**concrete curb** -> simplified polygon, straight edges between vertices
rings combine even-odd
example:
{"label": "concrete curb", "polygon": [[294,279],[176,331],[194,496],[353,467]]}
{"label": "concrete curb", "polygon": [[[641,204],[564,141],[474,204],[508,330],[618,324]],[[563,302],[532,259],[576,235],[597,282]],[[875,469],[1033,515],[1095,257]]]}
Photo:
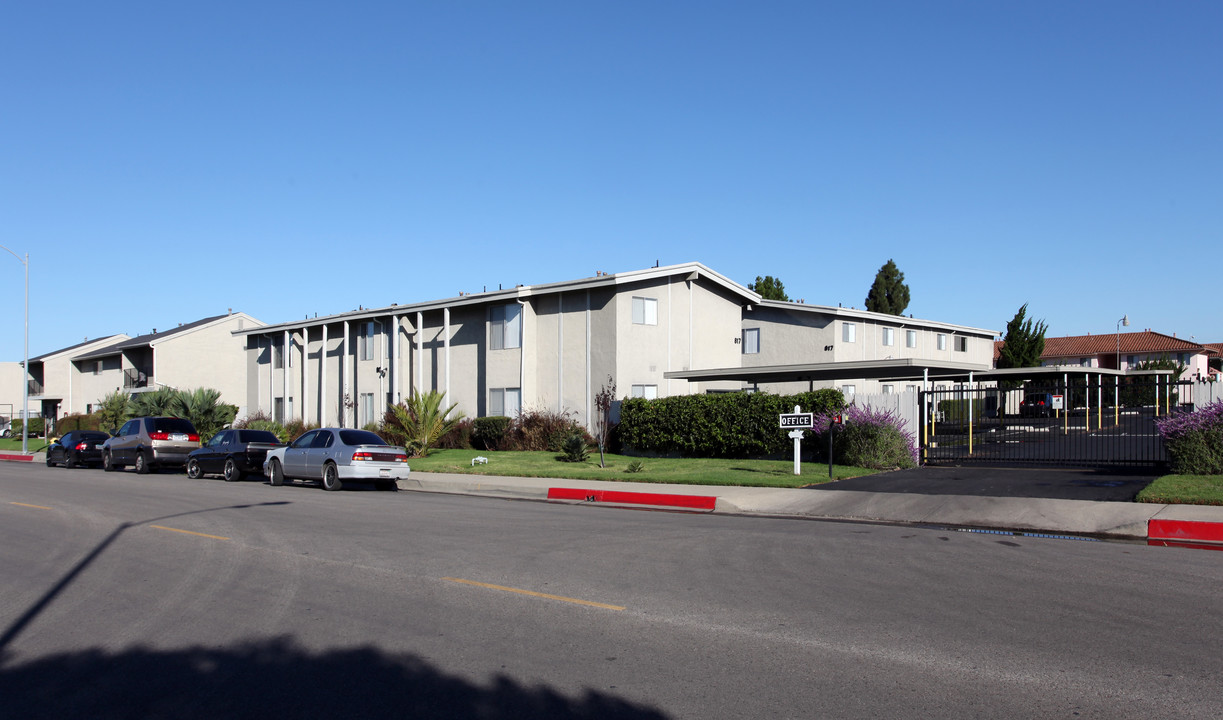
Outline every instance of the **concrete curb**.
{"label": "concrete curb", "polygon": [[[33,462],[37,460],[39,455],[44,455],[41,453],[24,454],[18,453],[0,453],[0,461],[17,462]],[[44,457],[40,459],[45,459],[45,454]]]}

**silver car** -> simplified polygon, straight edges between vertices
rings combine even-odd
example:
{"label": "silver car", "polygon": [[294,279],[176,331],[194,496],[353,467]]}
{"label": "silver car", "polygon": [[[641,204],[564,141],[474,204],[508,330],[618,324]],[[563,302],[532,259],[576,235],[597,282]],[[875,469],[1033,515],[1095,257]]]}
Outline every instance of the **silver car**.
{"label": "silver car", "polygon": [[189,453],[200,446],[199,436],[191,422],[183,418],[165,417],[139,417],[127,421],[116,435],[106,440],[102,447],[102,466],[105,471],[111,471],[133,465],[137,473],[146,474],[156,467],[184,467]]}
{"label": "silver car", "polygon": [[364,430],[340,428],[321,428],[304,433],[287,446],[268,450],[264,465],[264,472],[272,485],[283,485],[286,479],[319,480],[325,490],[340,490],[346,480],[373,481],[381,489],[397,489],[396,480],[408,478],[410,470],[407,453],[403,447],[391,446],[375,433]]}

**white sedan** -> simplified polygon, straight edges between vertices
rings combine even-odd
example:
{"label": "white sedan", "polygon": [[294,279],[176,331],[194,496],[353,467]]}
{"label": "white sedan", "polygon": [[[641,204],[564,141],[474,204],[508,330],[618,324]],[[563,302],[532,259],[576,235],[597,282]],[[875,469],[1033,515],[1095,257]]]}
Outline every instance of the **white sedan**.
{"label": "white sedan", "polygon": [[341,428],[321,428],[304,433],[287,446],[279,447],[268,451],[263,468],[272,485],[283,485],[286,479],[318,480],[325,490],[340,490],[344,481],[355,480],[374,482],[380,489],[397,489],[396,480],[408,478],[410,470],[407,452],[403,447],[391,446],[376,434],[365,430]]}

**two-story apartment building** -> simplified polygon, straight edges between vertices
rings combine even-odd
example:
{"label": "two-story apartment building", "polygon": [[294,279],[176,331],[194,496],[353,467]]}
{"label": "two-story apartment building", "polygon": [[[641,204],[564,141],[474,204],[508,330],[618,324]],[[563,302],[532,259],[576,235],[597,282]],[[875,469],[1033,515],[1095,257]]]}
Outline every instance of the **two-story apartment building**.
{"label": "two-story apartment building", "polygon": [[[857,310],[762,300],[760,296],[697,262],[540,285],[522,286],[428,302],[356,311],[240,331],[247,344],[247,405],[282,419],[297,418],[322,424],[362,425],[379,419],[387,406],[414,391],[439,390],[467,416],[513,414],[524,408],[571,412],[581,422],[590,424],[595,396],[611,377],[620,396],[649,397],[758,388],[779,392],[794,389],[784,382],[766,386],[730,377],[681,378],[675,375],[697,370],[800,363],[852,363],[869,359],[902,358],[988,369],[994,331]],[[817,387],[841,387],[848,392],[883,392],[903,390],[878,378],[856,378],[849,369],[845,377],[819,382]]]}
{"label": "two-story apartment building", "polygon": [[128,339],[127,335],[119,334],[86,341],[30,358],[25,374],[25,381],[28,386],[31,407],[43,417],[52,420],[57,417],[72,412],[87,412],[90,407],[100,396],[93,395],[86,380],[74,365],[73,357]]}
{"label": "two-story apartment building", "polygon": [[77,389],[72,401],[62,408],[61,414],[89,412],[92,404],[113,391],[137,393],[168,387],[185,390],[206,387],[220,391],[222,401],[238,406],[243,415],[246,392],[245,341],[233,334],[253,327],[262,327],[264,323],[244,313],[231,311],[225,314],[209,317],[132,338],[127,336],[99,347],[83,348],[71,355],[72,381]]}

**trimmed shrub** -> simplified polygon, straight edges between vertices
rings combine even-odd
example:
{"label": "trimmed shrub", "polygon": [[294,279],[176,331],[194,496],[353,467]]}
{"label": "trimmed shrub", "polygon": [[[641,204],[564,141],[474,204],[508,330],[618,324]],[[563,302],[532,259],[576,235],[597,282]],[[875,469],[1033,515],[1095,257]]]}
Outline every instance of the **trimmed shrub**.
{"label": "trimmed shrub", "polygon": [[471,446],[478,450],[500,450],[502,442],[511,423],[511,418],[504,416],[489,416],[474,419],[471,435]]}
{"label": "trimmed shrub", "polygon": [[[841,464],[880,470],[915,467],[919,456],[914,437],[906,428],[906,422],[892,411],[863,408],[852,404],[844,410],[844,424],[833,429],[833,450],[834,462]],[[827,447],[827,429],[831,424],[827,413],[815,417],[815,427],[824,429],[816,435],[818,447]]]}
{"label": "trimmed shrub", "polygon": [[[38,437],[44,434],[45,430],[45,422],[43,418],[39,417],[29,418],[29,428],[26,433],[28,437]],[[22,435],[23,431],[24,420],[20,418],[12,419],[11,428],[12,435],[19,437]]]}
{"label": "trimmed shrub", "polygon": [[79,430],[100,431],[100,418],[95,414],[70,414],[56,420],[56,433],[61,436],[70,431]]}
{"label": "trimmed shrub", "polygon": [[1156,425],[1171,461],[1172,471],[1177,474],[1204,475],[1223,475],[1223,401],[1217,401],[1190,413],[1177,413],[1157,420]]}
{"label": "trimmed shrub", "polygon": [[474,420],[470,418],[464,418],[438,440],[437,447],[443,449],[470,449],[472,446],[472,432],[474,424]]}
{"label": "trimmed shrub", "polygon": [[703,457],[743,458],[786,454],[791,446],[787,433],[780,429],[778,419],[780,414],[792,412],[796,404],[806,412],[830,412],[844,408],[844,400],[840,390],[827,389],[785,396],[762,393],[734,393],[676,396],[652,400],[626,399],[622,402],[618,435],[625,447],[637,452]]}

